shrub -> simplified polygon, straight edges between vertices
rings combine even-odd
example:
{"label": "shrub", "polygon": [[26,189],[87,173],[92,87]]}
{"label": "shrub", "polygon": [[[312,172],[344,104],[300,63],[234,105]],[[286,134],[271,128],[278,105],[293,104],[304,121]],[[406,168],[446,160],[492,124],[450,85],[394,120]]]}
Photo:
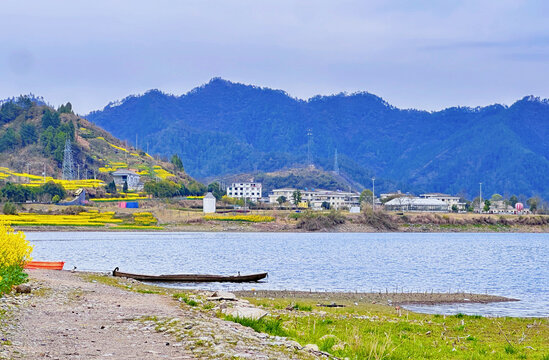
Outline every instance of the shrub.
{"label": "shrub", "polygon": [[23,271],[24,264],[31,259],[30,255],[32,251],[32,247],[26,239],[24,233],[20,232],[15,233],[10,226],[0,222],[0,294],[6,293],[10,291],[12,286],[24,282],[27,276]]}
{"label": "shrub", "polygon": [[298,218],[298,221],[296,225],[297,228],[302,229],[309,231],[316,231],[320,230],[331,229],[338,225],[345,223],[346,220],[344,215],[337,211],[333,210],[328,213],[329,214],[316,213],[309,211],[306,212]]}
{"label": "shrub", "polygon": [[7,215],[15,215],[17,214],[17,210],[15,205],[9,201],[5,203],[3,207],[3,213]]}
{"label": "shrub", "polygon": [[388,230],[393,231],[398,229],[398,220],[386,212],[382,210],[373,210],[371,206],[364,205],[362,215],[359,219],[359,222],[370,226],[377,230]]}

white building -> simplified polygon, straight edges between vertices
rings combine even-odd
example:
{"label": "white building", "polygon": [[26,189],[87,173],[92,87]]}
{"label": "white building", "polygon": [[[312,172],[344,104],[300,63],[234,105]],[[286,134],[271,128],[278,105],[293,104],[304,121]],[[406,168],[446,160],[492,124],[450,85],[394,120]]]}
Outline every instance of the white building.
{"label": "white building", "polygon": [[385,209],[389,211],[424,212],[448,212],[448,205],[441,200],[435,199],[418,198],[406,197],[399,197],[389,201],[385,203]]}
{"label": "white building", "polygon": [[111,173],[113,177],[115,184],[119,189],[123,188],[125,182],[126,182],[129,190],[139,191],[143,190],[144,184],[140,181],[140,177],[141,176],[130,170],[124,169],[119,169]]}
{"label": "white building", "polygon": [[209,192],[204,196],[203,201],[203,212],[206,213],[215,213],[216,211],[216,199],[211,192]]}
{"label": "white building", "polygon": [[420,197],[422,198],[429,199],[433,199],[440,200],[447,204],[449,212],[450,211],[452,211],[452,208],[455,204],[460,212],[465,210],[465,203],[460,202],[460,197],[441,193],[427,193],[425,194],[421,194]]}
{"label": "white building", "polygon": [[233,198],[246,198],[256,203],[262,196],[262,184],[254,182],[244,182],[242,183],[234,183],[229,187],[227,189],[227,196]]}
{"label": "white building", "polygon": [[[345,208],[343,207],[350,208],[355,206],[359,206],[359,202],[360,194],[352,192],[321,190],[300,190],[302,202],[307,202],[312,209],[319,209],[322,207],[322,203],[326,202],[330,204],[330,208],[336,209]],[[279,197],[284,196],[288,202],[294,204],[293,193],[298,189],[292,188],[283,188],[281,189],[274,189],[272,194],[269,195],[269,203],[276,204]]]}

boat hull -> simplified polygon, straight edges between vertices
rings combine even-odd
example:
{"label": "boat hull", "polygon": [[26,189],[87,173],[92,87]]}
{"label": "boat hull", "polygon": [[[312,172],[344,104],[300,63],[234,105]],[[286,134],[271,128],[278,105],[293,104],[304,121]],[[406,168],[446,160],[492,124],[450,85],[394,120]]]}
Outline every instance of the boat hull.
{"label": "boat hull", "polygon": [[60,261],[55,262],[49,261],[31,261],[26,264],[24,268],[27,269],[39,269],[58,270],[62,270],[64,266],[64,262]]}
{"label": "boat hull", "polygon": [[267,277],[268,273],[263,273],[244,275],[229,276],[202,274],[184,274],[162,275],[145,275],[120,272],[117,267],[113,272],[113,276],[130,278],[141,281],[174,282],[189,282],[193,283],[200,282],[233,282],[237,283],[246,282],[256,282]]}

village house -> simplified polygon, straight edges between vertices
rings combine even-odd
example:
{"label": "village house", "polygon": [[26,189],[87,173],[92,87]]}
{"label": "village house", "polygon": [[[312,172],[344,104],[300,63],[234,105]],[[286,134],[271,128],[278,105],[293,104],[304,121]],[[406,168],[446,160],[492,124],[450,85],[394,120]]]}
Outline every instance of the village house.
{"label": "village house", "polygon": [[255,182],[242,182],[240,183],[234,183],[229,187],[227,189],[227,196],[233,198],[245,198],[251,200],[249,201],[258,202],[262,197],[262,184]]}
{"label": "village house", "polygon": [[421,193],[420,198],[440,200],[447,204],[448,208],[448,211],[452,211],[452,207],[455,205],[456,206],[458,211],[466,211],[465,207],[466,203],[460,202],[460,197],[441,193],[425,193],[427,194],[422,194]]}
{"label": "village house", "polygon": [[119,169],[111,173],[114,180],[115,184],[119,189],[123,188],[125,182],[126,184],[127,182],[128,190],[139,191],[143,190],[144,184],[140,180],[140,175],[139,175],[132,171],[127,169]]}
{"label": "village house", "polygon": [[449,212],[448,205],[441,200],[429,198],[403,197],[397,197],[385,203],[385,209],[389,211],[412,212]]}
{"label": "village house", "polygon": [[[302,202],[306,202],[310,208],[317,209],[322,209],[322,203],[326,203],[330,204],[330,208],[336,209],[349,208],[359,206],[359,194],[354,192],[334,191],[317,189],[319,190],[300,190]],[[298,189],[292,188],[283,188],[279,189],[274,189],[272,193],[269,196],[269,203],[276,204],[278,199],[282,196],[289,202],[293,204],[294,203],[293,194]]]}

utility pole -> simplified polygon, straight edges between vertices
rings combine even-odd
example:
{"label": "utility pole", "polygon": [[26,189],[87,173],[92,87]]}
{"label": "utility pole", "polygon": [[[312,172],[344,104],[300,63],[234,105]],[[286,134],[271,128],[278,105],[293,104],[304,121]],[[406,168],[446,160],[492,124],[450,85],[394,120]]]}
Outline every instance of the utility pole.
{"label": "utility pole", "polygon": [[311,167],[312,167],[313,163],[312,159],[311,150],[312,135],[312,130],[308,128],[307,133],[308,140],[307,147],[307,158],[308,166]]}
{"label": "utility pole", "polygon": [[372,209],[375,210],[375,177],[372,177]]}
{"label": "utility pole", "polygon": [[43,167],[43,181],[45,185],[46,182],[46,165],[44,162]]}
{"label": "utility pole", "polygon": [[[29,174],[30,170],[29,167],[30,165],[28,163],[26,164],[27,172],[25,173]],[[31,177],[27,178],[29,183],[30,183],[30,178]]]}
{"label": "utility pole", "polygon": [[481,213],[482,209],[482,182],[480,182],[479,185],[480,185],[479,200],[479,213]]}
{"label": "utility pole", "polygon": [[77,168],[78,170],[77,171],[78,176],[77,174],[77,180],[80,180],[80,166],[78,163]]}

